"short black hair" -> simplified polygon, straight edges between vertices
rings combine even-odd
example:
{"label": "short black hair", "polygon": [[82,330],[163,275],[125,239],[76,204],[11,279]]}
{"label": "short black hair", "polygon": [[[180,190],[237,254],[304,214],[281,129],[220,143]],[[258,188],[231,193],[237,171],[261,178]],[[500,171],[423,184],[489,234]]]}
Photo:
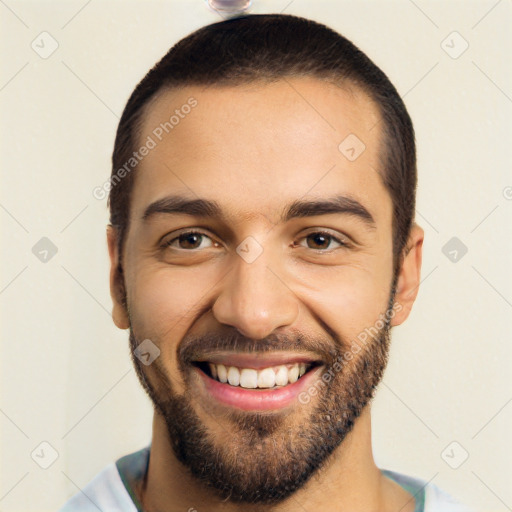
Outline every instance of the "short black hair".
{"label": "short black hair", "polygon": [[393,203],[393,255],[396,269],[401,263],[401,257],[414,220],[416,188],[417,184],[416,155],[413,125],[402,99],[386,75],[361,51],[349,40],[325,25],[298,16],[279,14],[260,14],[240,16],[202,27],[181,40],[150,70],[133,91],[126,105],[118,126],[113,153],[109,195],[110,223],[117,229],[120,260],[129,219],[130,201],[134,180],[134,172],[125,173],[121,181],[116,174],[131,158],[136,148],[146,105],[160,90],[195,85],[239,85],[259,81],[270,82],[289,77],[311,77],[325,80],[343,87],[351,86],[367,94],[376,105],[381,119],[380,175]]}

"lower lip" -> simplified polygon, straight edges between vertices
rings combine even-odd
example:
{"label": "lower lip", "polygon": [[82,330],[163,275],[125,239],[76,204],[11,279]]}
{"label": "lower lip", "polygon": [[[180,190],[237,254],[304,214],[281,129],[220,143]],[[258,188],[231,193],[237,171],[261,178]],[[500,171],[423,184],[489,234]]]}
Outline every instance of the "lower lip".
{"label": "lower lip", "polygon": [[207,393],[219,402],[225,405],[238,408],[244,410],[274,410],[281,409],[288,406],[297,400],[298,395],[311,384],[317,374],[321,371],[322,367],[318,367],[311,370],[305,374],[294,383],[273,390],[255,389],[247,389],[237,386],[232,386],[226,383],[222,383],[208,376],[200,369],[196,367],[196,370],[203,380]]}

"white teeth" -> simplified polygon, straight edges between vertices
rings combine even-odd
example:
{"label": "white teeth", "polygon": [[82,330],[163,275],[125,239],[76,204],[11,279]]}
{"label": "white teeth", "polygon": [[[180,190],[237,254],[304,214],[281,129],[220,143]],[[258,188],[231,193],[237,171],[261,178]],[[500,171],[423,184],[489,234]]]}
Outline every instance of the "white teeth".
{"label": "white teeth", "polygon": [[258,374],[257,370],[244,368],[240,374],[240,386],[246,388],[250,388],[250,389],[258,387]]}
{"label": "white teeth", "polygon": [[286,366],[282,365],[280,366],[279,366],[276,373],[275,384],[279,386],[283,386],[288,384],[288,370]]}
{"label": "white teeth", "polygon": [[276,378],[275,372],[274,372],[273,368],[266,368],[258,372],[258,388],[270,388],[274,387]]}
{"label": "white teeth", "polygon": [[299,376],[299,367],[298,365],[294,365],[288,372],[288,378],[290,383],[293,383],[297,381]]}
{"label": "white teeth", "polygon": [[227,371],[225,366],[221,364],[220,364],[218,365],[217,366],[218,380],[223,383],[226,383],[227,381]]}
{"label": "white teeth", "polygon": [[240,382],[240,373],[237,367],[230,366],[227,373],[227,378],[230,385],[234,386],[238,386]]}
{"label": "white teeth", "polygon": [[240,368],[232,366],[227,367],[222,364],[209,363],[209,366],[212,378],[223,383],[228,383],[232,386],[238,386],[249,389],[259,388],[264,389],[274,388],[276,386],[285,386],[295,382],[304,375],[311,365],[306,363],[297,363],[264,368],[260,370],[249,368]]}

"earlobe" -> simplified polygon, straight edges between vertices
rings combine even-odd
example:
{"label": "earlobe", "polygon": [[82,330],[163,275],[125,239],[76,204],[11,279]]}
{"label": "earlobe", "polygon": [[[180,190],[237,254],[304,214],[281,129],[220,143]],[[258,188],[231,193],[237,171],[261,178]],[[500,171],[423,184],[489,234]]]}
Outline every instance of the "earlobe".
{"label": "earlobe", "polygon": [[126,329],[130,326],[126,303],[126,293],[123,270],[119,260],[118,247],[118,238],[116,229],[111,225],[107,225],[107,240],[110,262],[110,292],[113,303],[112,316],[114,322],[117,327],[121,329]]}
{"label": "earlobe", "polygon": [[396,308],[396,313],[391,320],[391,325],[395,326],[399,325],[405,321],[409,315],[419,290],[422,259],[422,249],[424,237],[424,232],[422,228],[416,224],[414,224],[404,251],[403,259],[401,267],[399,271],[396,289],[395,302],[401,306]]}

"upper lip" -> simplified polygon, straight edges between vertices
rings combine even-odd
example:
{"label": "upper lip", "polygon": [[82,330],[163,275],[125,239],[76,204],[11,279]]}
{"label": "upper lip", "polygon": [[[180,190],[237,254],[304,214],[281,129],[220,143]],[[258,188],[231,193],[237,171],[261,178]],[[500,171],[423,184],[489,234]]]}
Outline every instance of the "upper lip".
{"label": "upper lip", "polygon": [[222,364],[227,367],[232,366],[243,368],[252,368],[257,369],[288,364],[303,363],[314,364],[322,361],[316,356],[306,354],[288,353],[254,353],[250,354],[218,352],[203,356],[196,359],[192,362],[206,362],[216,364]]}

